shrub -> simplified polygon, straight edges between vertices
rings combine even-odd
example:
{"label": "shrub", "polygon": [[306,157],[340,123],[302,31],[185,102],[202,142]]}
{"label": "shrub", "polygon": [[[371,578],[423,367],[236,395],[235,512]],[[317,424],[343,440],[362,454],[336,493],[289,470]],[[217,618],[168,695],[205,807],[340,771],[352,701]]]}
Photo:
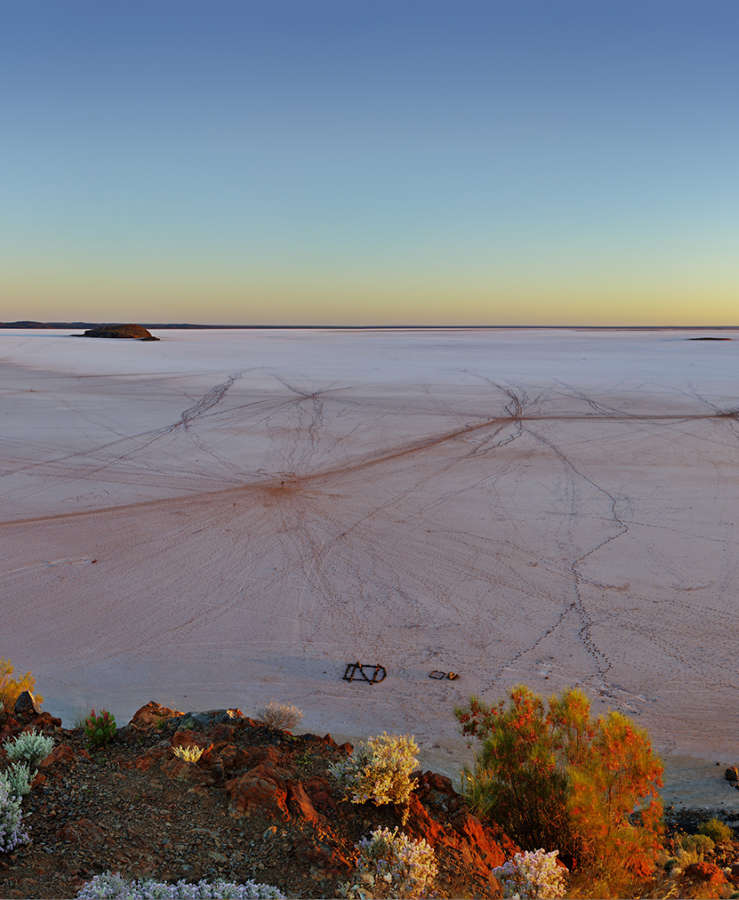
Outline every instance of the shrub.
{"label": "shrub", "polygon": [[53,739],[42,734],[34,729],[27,732],[23,732],[11,740],[6,741],[3,745],[9,760],[25,760],[29,766],[35,768],[52,750],[54,743]]}
{"label": "shrub", "polygon": [[633,876],[644,877],[652,873],[660,847],[662,806],[657,789],[662,785],[662,762],[653,753],[646,733],[616,711],[592,720],[588,698],[576,688],[551,698],[548,704],[523,685],[512,689],[509,700],[490,707],[473,697],[467,707],[454,710],[465,734],[476,736],[482,743],[474,771],[464,773],[467,797],[478,811],[495,819],[524,849],[558,849],[567,862],[605,873],[624,870]]}
{"label": "shrub", "polygon": [[682,835],[679,841],[680,849],[678,853],[678,858],[680,865],[684,867],[689,864],[703,860],[706,854],[710,854],[715,848],[715,843],[710,837],[704,834],[691,834],[687,835]]}
{"label": "shrub", "polygon": [[174,756],[188,763],[197,763],[203,753],[203,749],[194,745],[187,746],[181,745],[177,745],[173,747]]}
{"label": "shrub", "polygon": [[202,880],[197,883],[189,883],[183,880],[170,884],[149,879],[144,880],[126,879],[118,874],[105,873],[94,877],[91,881],[85,883],[76,896],[78,900],[149,900],[156,898],[171,900],[220,900],[225,897],[231,900],[246,900],[252,898],[271,900],[284,900],[284,895],[275,887],[249,880],[240,884],[219,880],[212,882]]}
{"label": "shrub", "polygon": [[731,827],[725,823],[716,818],[712,818],[701,823],[698,829],[699,834],[707,836],[712,839],[715,843],[720,843],[732,840],[733,834]]}
{"label": "shrub", "polygon": [[[11,713],[20,694],[26,690],[33,692],[35,681],[34,677],[28,672],[16,679],[12,678],[14,668],[8,659],[0,659],[0,709],[4,709],[7,713]],[[44,700],[41,695],[35,694],[35,699],[40,703]]]}
{"label": "shrub", "polygon": [[296,705],[280,703],[271,701],[257,713],[257,718],[270,728],[282,730],[291,730],[295,728],[303,717],[302,711]]}
{"label": "shrub", "polygon": [[0,780],[3,780],[7,786],[10,795],[19,798],[26,796],[30,792],[31,788],[30,783],[33,777],[31,774],[28,764],[20,762],[15,762],[4,771],[0,773]]}
{"label": "shrub", "polygon": [[417,745],[412,736],[392,736],[385,733],[359,743],[350,756],[329,766],[330,771],[344,789],[346,799],[358,804],[371,801],[377,805],[407,803],[415,786],[411,773],[418,768]]}
{"label": "shrub", "polygon": [[6,780],[0,777],[0,853],[10,852],[23,843],[28,842],[29,837],[22,826],[21,797],[12,796]]}
{"label": "shrub", "polygon": [[98,716],[93,708],[84,721],[84,730],[90,747],[95,748],[101,747],[108,744],[116,734],[117,728],[114,716],[106,710],[102,710]]}
{"label": "shrub", "polygon": [[504,897],[515,897],[525,900],[532,898],[556,898],[563,897],[565,892],[565,872],[557,862],[558,851],[546,852],[543,848],[532,852],[528,851],[517,854],[502,866],[493,869],[492,873],[501,883]]}
{"label": "shrub", "polygon": [[341,886],[342,895],[351,898],[415,898],[425,896],[432,887],[437,873],[434,851],[424,839],[416,841],[396,829],[378,828],[368,837],[361,840],[356,846],[359,855],[352,881]]}

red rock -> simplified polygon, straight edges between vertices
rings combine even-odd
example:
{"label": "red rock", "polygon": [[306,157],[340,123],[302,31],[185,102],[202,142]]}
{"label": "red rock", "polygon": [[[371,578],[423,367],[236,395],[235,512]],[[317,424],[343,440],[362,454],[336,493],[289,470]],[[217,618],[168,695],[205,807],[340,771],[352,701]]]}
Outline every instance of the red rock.
{"label": "red rock", "polygon": [[274,766],[278,764],[282,759],[282,755],[276,746],[263,746],[259,747],[248,748],[247,752],[249,756],[249,765],[252,766],[260,765],[264,763]]}
{"label": "red rock", "polygon": [[235,722],[235,727],[241,730],[245,728],[259,728],[263,727],[263,723],[249,717],[246,717],[242,715],[236,723]]}
{"label": "red rock", "polygon": [[210,732],[211,739],[215,742],[223,741],[228,742],[233,742],[236,730],[236,726],[225,723],[222,723],[215,726]]}
{"label": "red rock", "polygon": [[456,793],[449,778],[438,773],[430,772],[430,771],[423,774],[422,779],[424,776],[430,787],[440,792],[452,795]]}
{"label": "red rock", "polygon": [[325,827],[326,823],[325,817],[317,813],[302,783],[298,781],[296,782],[287,782],[287,793],[288,807],[291,812],[298,817],[313,826],[319,828]]}
{"label": "red rock", "polygon": [[86,818],[82,818],[74,822],[67,823],[61,828],[57,834],[59,839],[68,843],[78,843],[93,844],[98,843],[104,839],[101,829],[93,822]]}
{"label": "red rock", "polygon": [[39,769],[45,769],[60,763],[71,764],[76,763],[77,759],[74,749],[69,744],[61,743],[54,747],[50,754],[39,763]]}
{"label": "red rock", "polygon": [[230,798],[230,812],[232,816],[248,816],[258,810],[274,817],[289,819],[287,804],[287,792],[281,778],[275,769],[267,764],[262,764],[225,783],[225,788]]}
{"label": "red rock", "polygon": [[718,885],[726,883],[727,880],[721,868],[712,863],[703,861],[689,864],[684,871],[685,877],[695,882],[710,885]]}
{"label": "red rock", "polygon": [[198,763],[202,767],[212,767],[219,768],[222,772],[229,773],[239,769],[249,768],[252,764],[252,757],[249,751],[235,746],[234,744],[222,741],[211,745],[205,749]]}
{"label": "red rock", "polygon": [[354,749],[352,743],[347,742],[341,745],[340,745],[338,749],[342,750],[348,755],[352,755]]}
{"label": "red rock", "polygon": [[37,772],[31,782],[31,788],[42,787],[47,781],[47,777],[42,774]]}
{"label": "red rock", "polygon": [[[434,848],[451,854],[465,863],[468,867],[478,870],[481,876],[487,878],[491,868],[501,865],[519,849],[498,830],[484,825],[464,807],[442,824],[421,801],[419,793],[429,790],[430,782],[421,777],[421,790],[412,794],[408,809],[408,818],[405,829],[412,837],[424,839]],[[441,781],[436,783],[446,790],[446,786]]]}
{"label": "red rock", "polygon": [[183,714],[181,711],[163,706],[154,701],[150,701],[135,712],[129,724],[134,730],[146,730],[157,726],[162,722],[169,718]]}
{"label": "red rock", "polygon": [[321,870],[321,877],[329,877],[346,876],[355,865],[337,847],[324,844],[318,844],[306,849],[305,854],[307,860],[315,865],[316,869]]}
{"label": "red rock", "polygon": [[0,740],[4,740],[13,736],[21,730],[21,725],[16,718],[9,714],[5,718],[4,724],[0,730]]}
{"label": "red rock", "polygon": [[61,719],[53,716],[47,712],[43,712],[38,715],[34,716],[29,720],[25,719],[26,724],[23,730],[26,731],[35,730],[39,731],[52,730],[56,730],[61,728]]}
{"label": "red rock", "polygon": [[128,764],[128,768],[132,767],[142,772],[146,772],[154,766],[157,765],[164,759],[168,752],[166,748],[160,747],[152,747],[143,754],[132,762]]}
{"label": "red rock", "polygon": [[209,743],[203,734],[192,730],[184,729],[182,730],[177,730],[172,737],[170,742],[172,746],[191,746],[204,747]]}
{"label": "red rock", "polygon": [[195,765],[173,756],[163,760],[161,767],[161,771],[169,777],[178,780],[183,780],[198,784],[211,784],[213,780],[209,773]]}
{"label": "red rock", "polygon": [[336,809],[337,805],[332,794],[332,786],[328,779],[318,776],[314,776],[304,782],[304,786],[313,804],[321,810],[332,811]]}

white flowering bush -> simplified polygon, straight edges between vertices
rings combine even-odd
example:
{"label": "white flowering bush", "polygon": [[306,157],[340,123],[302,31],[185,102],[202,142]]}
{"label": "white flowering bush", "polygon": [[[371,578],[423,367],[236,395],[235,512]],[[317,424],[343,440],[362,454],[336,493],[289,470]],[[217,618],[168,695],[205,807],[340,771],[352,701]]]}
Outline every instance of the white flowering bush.
{"label": "white flowering bush", "polygon": [[219,880],[212,882],[202,880],[196,883],[189,883],[183,880],[171,884],[150,879],[143,880],[127,879],[118,874],[105,873],[94,877],[91,881],[85,883],[76,896],[78,900],[253,900],[284,900],[284,895],[275,887],[249,880],[240,884]]}
{"label": "white flowering bush", "polygon": [[433,886],[438,871],[433,850],[424,839],[414,840],[396,829],[378,828],[356,845],[358,860],[351,882],[345,883],[340,889],[342,896],[359,900],[367,898],[418,898],[426,896]]}
{"label": "white flowering bush", "polygon": [[21,798],[17,796],[12,796],[7,783],[3,777],[0,781],[0,853],[7,853],[12,851],[21,844],[25,843],[30,839],[22,825]]}
{"label": "white flowering bush", "polygon": [[535,851],[528,851],[516,854],[512,860],[508,860],[503,866],[494,868],[491,873],[501,882],[504,897],[515,897],[521,900],[529,900],[535,898],[556,898],[563,897],[565,892],[565,871],[557,862],[558,850],[548,852],[540,849]]}
{"label": "white flowering bush", "polygon": [[179,745],[173,746],[173,752],[176,757],[188,763],[197,763],[203,753],[203,748],[193,745],[189,746]]}
{"label": "white flowering bush", "polygon": [[9,760],[24,760],[30,767],[34,767],[50,753],[54,744],[53,739],[42,734],[34,729],[20,734],[13,739],[9,739],[3,745]]}
{"label": "white flowering bush", "polygon": [[415,786],[411,773],[418,768],[418,747],[412,736],[397,736],[385,733],[359,743],[350,756],[329,766],[330,771],[344,789],[346,799],[358,804],[371,801],[377,805],[407,803]]}
{"label": "white flowering bush", "polygon": [[273,700],[257,712],[257,718],[270,728],[282,730],[291,730],[295,728],[303,717],[302,711],[296,706],[292,704],[280,703]]}
{"label": "white flowering bush", "polygon": [[3,772],[0,772],[0,780],[4,781],[10,794],[15,797],[21,798],[29,793],[31,789],[30,783],[33,777],[36,773],[31,774],[30,769],[27,763],[19,762],[15,762]]}

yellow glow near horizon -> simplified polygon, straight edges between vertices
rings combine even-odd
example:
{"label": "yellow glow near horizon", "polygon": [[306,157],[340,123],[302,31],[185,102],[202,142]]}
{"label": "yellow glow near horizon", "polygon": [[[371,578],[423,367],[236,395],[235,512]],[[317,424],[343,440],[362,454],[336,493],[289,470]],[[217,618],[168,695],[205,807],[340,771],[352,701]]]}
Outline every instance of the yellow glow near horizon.
{"label": "yellow glow near horizon", "polygon": [[231,324],[466,325],[738,325],[737,273],[727,264],[676,264],[670,272],[638,264],[608,267],[596,262],[566,271],[568,262],[549,261],[538,270],[484,267],[460,269],[441,264],[420,274],[399,269],[375,274],[349,265],[326,272],[315,266],[277,274],[266,267],[245,274],[227,269],[206,273],[186,261],[161,266],[128,264],[123,273],[102,262],[95,266],[58,260],[33,268],[23,266],[6,272],[0,283],[4,298],[2,320],[195,322]]}

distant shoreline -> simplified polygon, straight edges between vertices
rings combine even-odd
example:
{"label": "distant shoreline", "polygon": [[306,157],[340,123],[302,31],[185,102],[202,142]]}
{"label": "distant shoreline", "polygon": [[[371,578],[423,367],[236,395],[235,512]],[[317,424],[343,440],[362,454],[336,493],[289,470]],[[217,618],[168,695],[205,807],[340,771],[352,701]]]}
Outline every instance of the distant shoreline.
{"label": "distant shoreline", "polygon": [[[672,325],[644,326],[612,325],[608,326],[588,325],[376,325],[325,325],[315,324],[287,325],[271,324],[267,325],[255,324],[245,325],[223,324],[159,323],[141,322],[142,326],[149,329],[190,330],[295,330],[384,331],[415,330],[419,331],[524,330],[603,331],[655,332],[660,331],[739,331],[739,325]],[[32,330],[49,329],[87,329],[97,327],[105,323],[95,322],[50,322],[17,321],[13,322],[0,322],[0,329]]]}

